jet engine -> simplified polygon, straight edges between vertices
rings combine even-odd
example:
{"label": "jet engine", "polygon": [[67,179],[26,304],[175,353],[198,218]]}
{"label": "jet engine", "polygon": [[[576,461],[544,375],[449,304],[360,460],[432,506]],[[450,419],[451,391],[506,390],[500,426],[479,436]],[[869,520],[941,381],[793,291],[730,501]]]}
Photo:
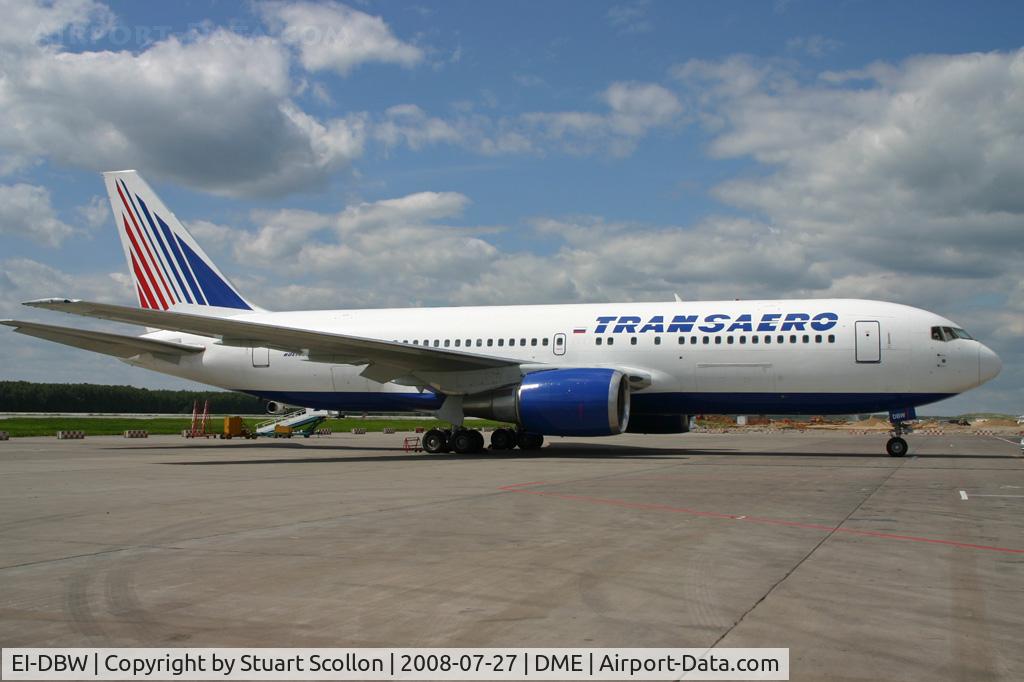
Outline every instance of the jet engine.
{"label": "jet engine", "polygon": [[526,432],[545,435],[584,436],[616,435],[625,431],[629,423],[630,395],[627,376],[618,370],[602,368],[569,368],[539,371],[529,374],[517,385],[464,397],[463,410],[465,415],[493,419],[517,424]]}
{"label": "jet engine", "polygon": [[269,414],[278,415],[286,413],[300,408],[277,401],[268,401],[266,404],[266,412]]}

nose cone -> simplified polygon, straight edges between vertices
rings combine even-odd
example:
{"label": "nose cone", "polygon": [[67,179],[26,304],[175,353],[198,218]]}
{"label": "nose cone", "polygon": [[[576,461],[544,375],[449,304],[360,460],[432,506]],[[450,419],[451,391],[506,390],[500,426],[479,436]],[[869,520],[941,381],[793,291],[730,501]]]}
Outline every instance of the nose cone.
{"label": "nose cone", "polygon": [[1000,373],[1002,366],[1000,358],[990,349],[983,344],[979,344],[979,384],[982,384],[994,378]]}

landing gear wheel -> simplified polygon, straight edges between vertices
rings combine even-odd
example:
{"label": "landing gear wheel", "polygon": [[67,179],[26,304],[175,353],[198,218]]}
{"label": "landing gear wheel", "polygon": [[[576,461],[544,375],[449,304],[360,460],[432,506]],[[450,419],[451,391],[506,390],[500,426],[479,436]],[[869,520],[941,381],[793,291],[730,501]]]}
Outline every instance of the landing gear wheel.
{"label": "landing gear wheel", "polygon": [[425,433],[422,439],[422,447],[425,452],[432,454],[447,452],[449,448],[447,435],[442,431],[438,429],[431,429]]}
{"label": "landing gear wheel", "polygon": [[519,445],[522,450],[531,450],[540,449],[543,445],[544,439],[543,435],[539,434],[525,433],[526,432],[518,434]]}
{"label": "landing gear wheel", "polygon": [[452,450],[459,454],[467,454],[475,451],[476,438],[473,434],[478,432],[467,430],[460,430],[453,434],[451,441]]}
{"label": "landing gear wheel", "polygon": [[475,430],[470,431],[473,437],[473,452],[481,452],[485,446],[485,442],[483,434],[479,431]]}
{"label": "landing gear wheel", "polygon": [[511,450],[515,448],[517,444],[516,433],[514,430],[505,428],[497,428],[491,435],[490,443],[492,448],[496,450]]}
{"label": "landing gear wheel", "polygon": [[901,457],[905,456],[908,450],[908,444],[902,437],[891,437],[886,444],[886,449],[888,454],[893,457]]}

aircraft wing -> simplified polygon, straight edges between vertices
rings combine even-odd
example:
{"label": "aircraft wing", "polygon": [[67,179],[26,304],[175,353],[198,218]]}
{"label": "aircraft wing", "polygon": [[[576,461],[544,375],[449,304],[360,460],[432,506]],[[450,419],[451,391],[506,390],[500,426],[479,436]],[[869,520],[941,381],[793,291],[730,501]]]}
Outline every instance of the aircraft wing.
{"label": "aircraft wing", "polygon": [[13,320],[0,320],[0,324],[13,327],[16,332],[83,349],[123,358],[127,358],[144,353],[157,353],[179,356],[204,352],[204,347],[119,334],[70,328],[33,322]]}
{"label": "aircraft wing", "polygon": [[405,344],[321,331],[240,320],[236,318],[130,307],[68,299],[44,299],[28,302],[24,305],[114,321],[216,338],[224,345],[250,347],[265,347],[308,355],[309,360],[343,364],[372,365],[364,375],[379,381],[386,381],[414,372],[460,372],[518,367],[522,361],[438,348]]}

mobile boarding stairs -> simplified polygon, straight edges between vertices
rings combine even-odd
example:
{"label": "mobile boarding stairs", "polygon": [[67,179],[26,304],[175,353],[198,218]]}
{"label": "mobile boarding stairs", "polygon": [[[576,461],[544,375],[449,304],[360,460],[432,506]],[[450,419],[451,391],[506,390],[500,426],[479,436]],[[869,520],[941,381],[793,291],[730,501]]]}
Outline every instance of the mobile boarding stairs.
{"label": "mobile boarding stairs", "polygon": [[335,415],[332,411],[324,410],[318,410],[303,408],[257,424],[255,431],[258,436],[273,437],[284,434],[291,435],[300,435],[307,437],[314,434],[319,426],[330,417]]}

